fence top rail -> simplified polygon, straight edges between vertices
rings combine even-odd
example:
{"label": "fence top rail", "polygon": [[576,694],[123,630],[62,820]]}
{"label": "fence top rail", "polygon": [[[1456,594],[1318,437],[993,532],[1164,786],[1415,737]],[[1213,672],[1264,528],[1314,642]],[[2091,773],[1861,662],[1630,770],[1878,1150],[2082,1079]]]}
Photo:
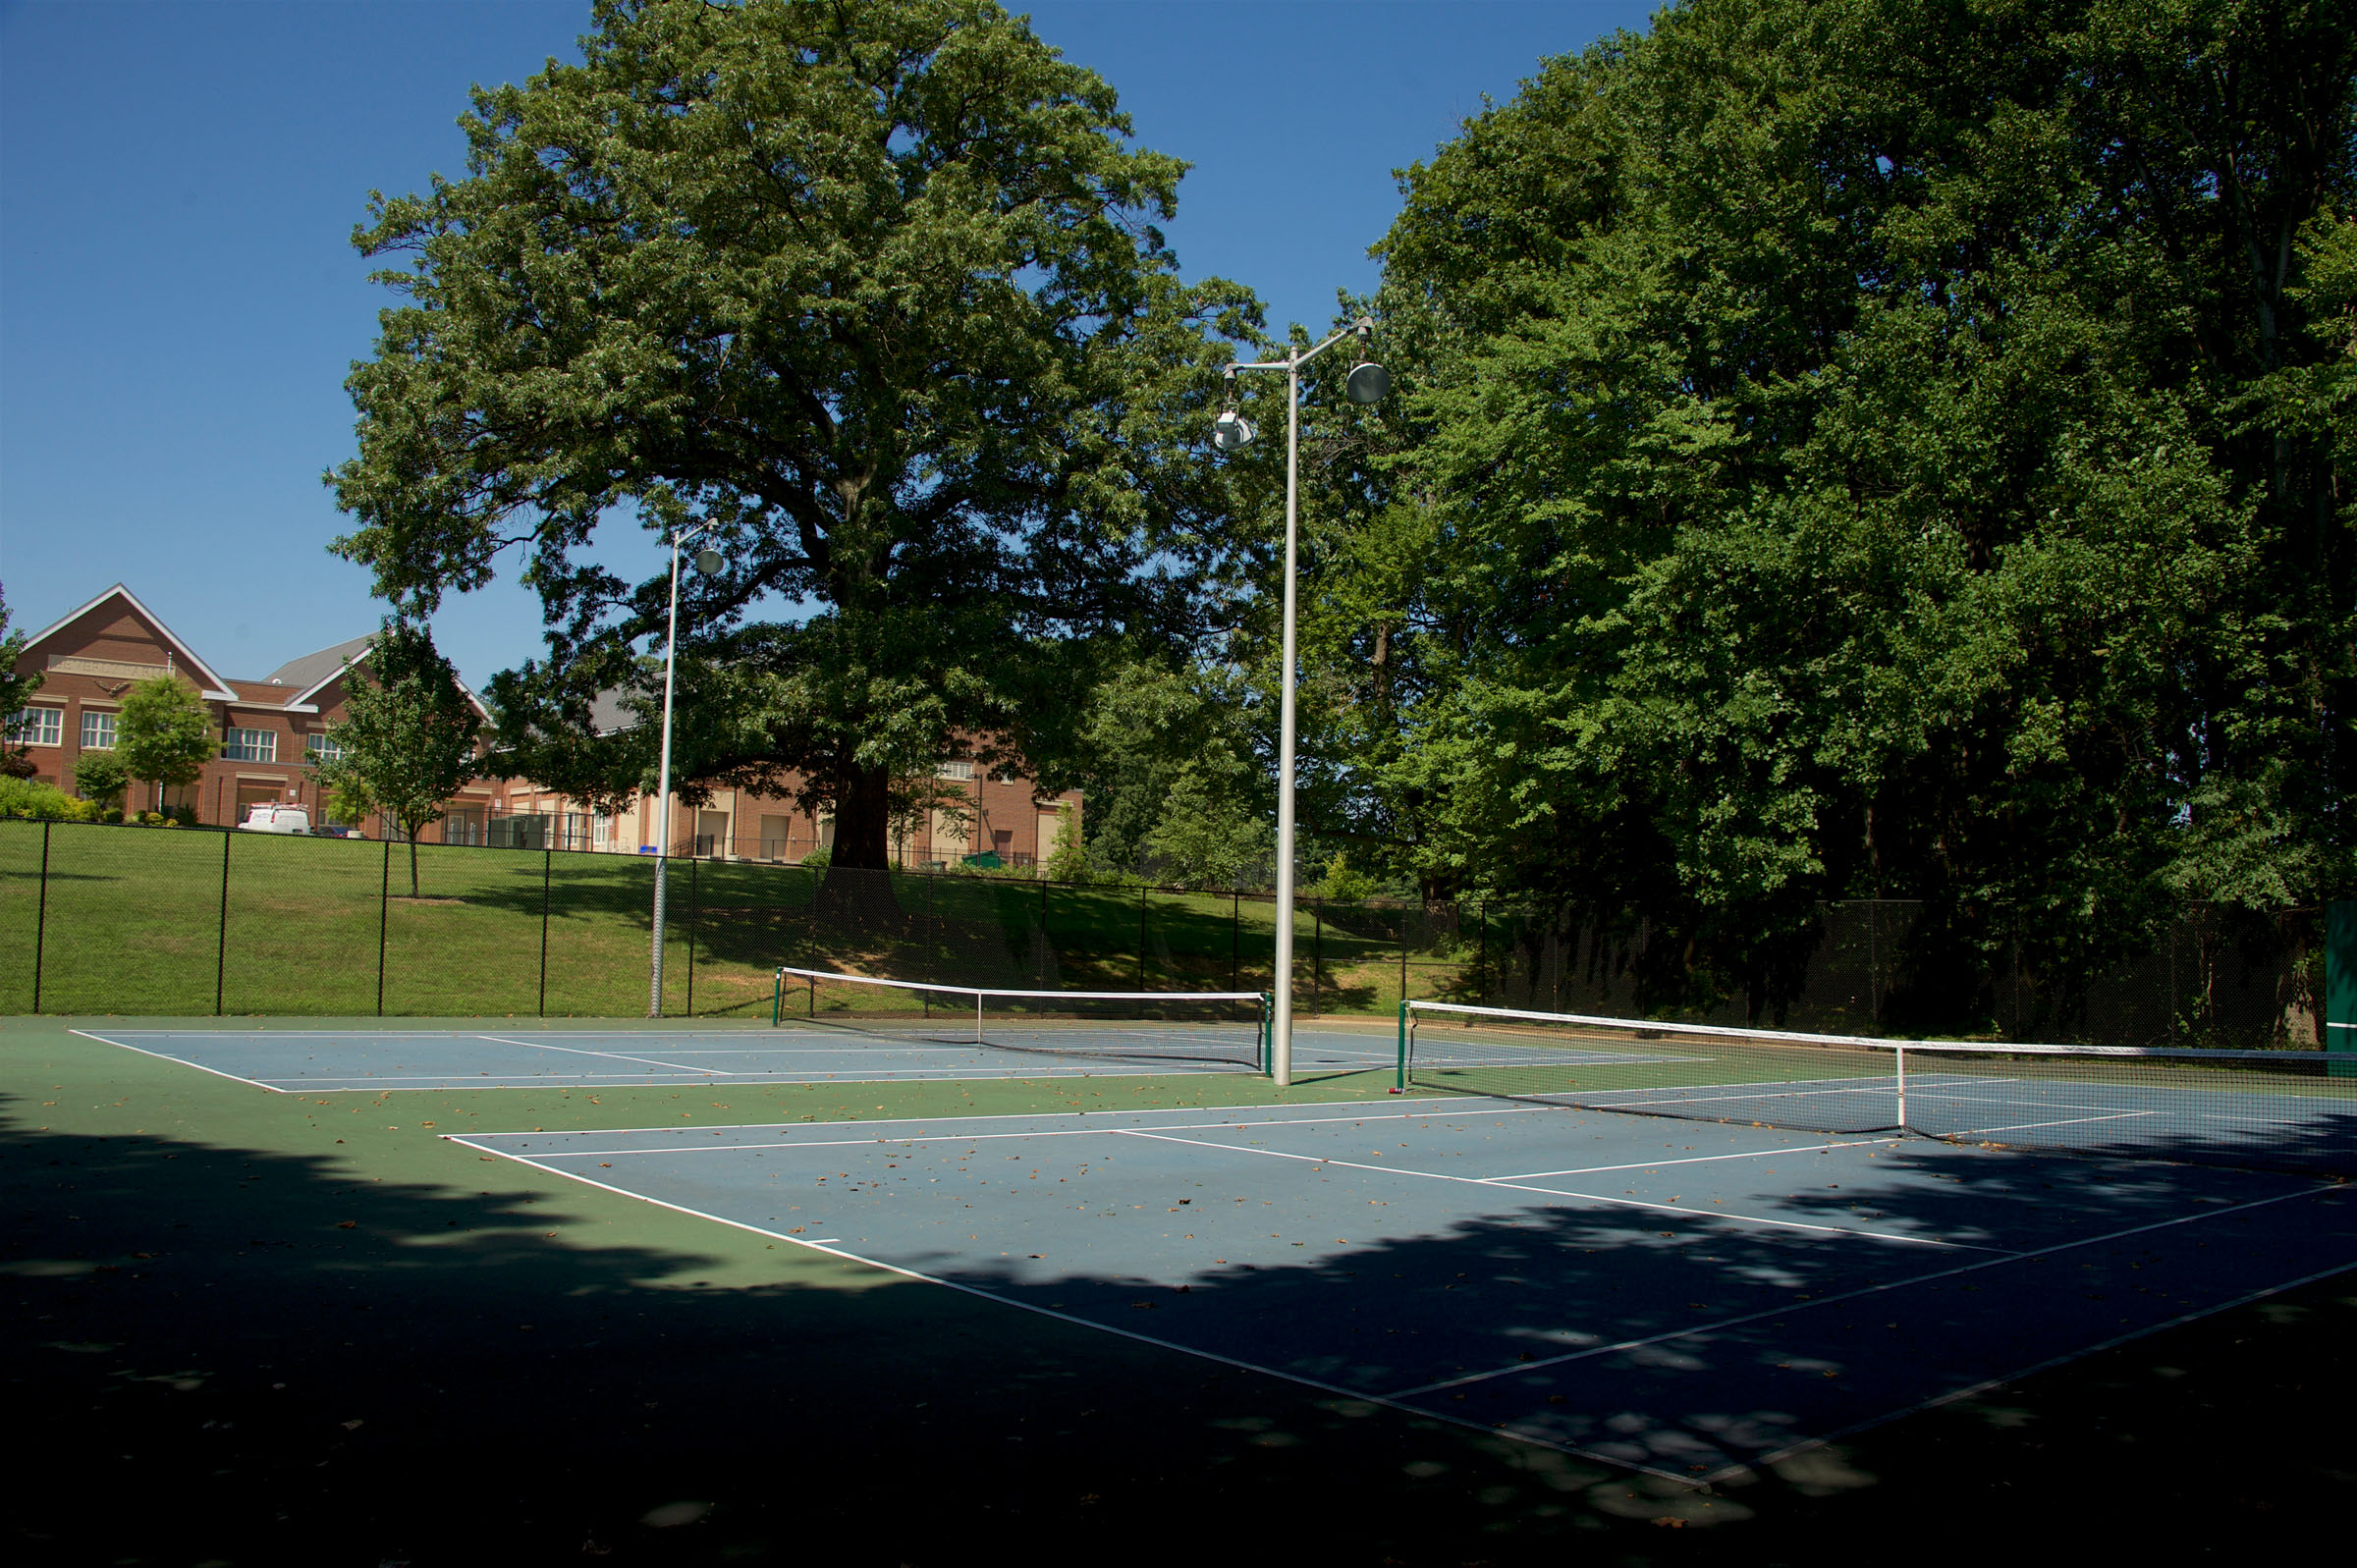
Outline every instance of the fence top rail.
{"label": "fence top rail", "polygon": [[2114,1047],[1826,1034],[1514,1009],[1410,999],[1402,1002],[1403,1013],[1426,1012],[1459,1014],[1714,1038],[1813,1045],[1838,1045],[1888,1051],[1980,1052],[1994,1054],[2152,1058],[2282,1060],[2287,1057],[2324,1054],[2319,1050],[2210,1050],[2194,1048]]}
{"label": "fence top rail", "polygon": [[851,981],[900,989],[945,993],[960,996],[1034,999],[1132,1000],[1141,998],[1268,1002],[1270,994],[1260,992],[1126,991],[1072,991],[1003,989],[917,982],[780,965],[777,973],[780,978],[790,975],[817,980]]}

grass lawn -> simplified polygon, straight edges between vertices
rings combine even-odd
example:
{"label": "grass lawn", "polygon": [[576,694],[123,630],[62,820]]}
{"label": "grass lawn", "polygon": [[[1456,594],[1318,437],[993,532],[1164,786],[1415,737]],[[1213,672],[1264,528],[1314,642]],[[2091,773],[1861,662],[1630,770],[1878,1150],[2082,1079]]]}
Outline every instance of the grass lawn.
{"label": "grass lawn", "polygon": [[[32,1012],[36,954],[41,1013],[632,1016],[645,1010],[654,864],[636,857],[423,845],[417,848],[417,896],[411,896],[409,846],[327,838],[3,822],[0,838],[0,1010]],[[904,873],[817,873],[795,867],[703,861],[671,866],[664,1013],[765,1017],[779,963],[965,984],[1052,989],[1267,990],[1276,940],[1273,905],[1264,897],[1058,886],[1014,879]],[[1325,911],[1311,905],[1296,911],[1296,1007],[1305,1014],[1386,1012],[1409,995],[1452,996],[1468,984],[1472,957],[1455,939],[1410,930],[1403,970],[1399,912],[1379,908]]]}
{"label": "grass lawn", "polygon": [[[2166,1562],[2306,1553],[2337,1529],[2357,1469],[2330,1427],[2357,1387],[2357,1278],[2336,1275],[1844,1438],[1706,1493],[1341,1398],[923,1284],[480,1156],[440,1133],[1262,1103],[1281,1092],[1246,1078],[305,1096],[271,1094],[68,1034],[69,1019],[0,1020],[0,1173],[8,1376],[30,1432],[0,1537],[22,1564],[859,1563],[1283,1561],[1455,1568],[1470,1564],[1816,1563],[1857,1541],[1936,1550],[1940,1529],[2036,1557],[2130,1551]],[[1291,1092],[1296,1101],[1362,1093],[1347,1080]]]}

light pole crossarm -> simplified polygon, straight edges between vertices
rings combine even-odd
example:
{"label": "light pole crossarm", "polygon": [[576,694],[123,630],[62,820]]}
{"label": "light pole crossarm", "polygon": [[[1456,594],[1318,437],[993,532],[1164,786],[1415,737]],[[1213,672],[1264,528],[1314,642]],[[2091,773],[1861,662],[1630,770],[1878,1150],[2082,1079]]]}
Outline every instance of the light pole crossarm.
{"label": "light pole crossarm", "polygon": [[1344,338],[1361,334],[1372,325],[1371,318],[1362,318],[1348,326],[1339,329],[1317,345],[1286,360],[1273,362],[1240,362],[1230,365],[1231,371],[1264,370],[1271,371],[1286,371],[1295,369]]}

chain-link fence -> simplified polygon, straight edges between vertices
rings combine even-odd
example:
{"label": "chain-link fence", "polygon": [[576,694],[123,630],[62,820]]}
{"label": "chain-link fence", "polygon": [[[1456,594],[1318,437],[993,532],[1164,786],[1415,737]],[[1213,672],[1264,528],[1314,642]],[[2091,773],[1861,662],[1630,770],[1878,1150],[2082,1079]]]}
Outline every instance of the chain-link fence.
{"label": "chain-link fence", "polygon": [[[0,1011],[16,1013],[631,1016],[647,1012],[653,858],[563,849],[561,833],[532,845],[481,847],[14,821],[0,822]],[[1387,1013],[1404,997],[1611,1015],[1761,1022],[1819,1032],[1984,1035],[2098,1044],[2317,1045],[2323,946],[2316,911],[2184,910],[2127,961],[2084,964],[1986,914],[1961,935],[1918,902],[1864,900],[1819,905],[1812,926],[1751,955],[1743,973],[1715,973],[1689,935],[1515,905],[1306,898],[1294,910],[1294,1005],[1300,1017]],[[663,1013],[763,1016],[778,964],[971,985],[1088,990],[1266,990],[1272,988],[1277,910],[1270,894],[1062,884],[1016,876],[806,867],[748,859],[678,859],[671,863]]]}

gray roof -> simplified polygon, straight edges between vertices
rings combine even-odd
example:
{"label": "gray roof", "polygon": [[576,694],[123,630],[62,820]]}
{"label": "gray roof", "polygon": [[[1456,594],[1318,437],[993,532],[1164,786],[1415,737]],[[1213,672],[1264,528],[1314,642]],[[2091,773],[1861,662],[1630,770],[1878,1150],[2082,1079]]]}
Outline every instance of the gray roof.
{"label": "gray roof", "polygon": [[625,702],[626,693],[620,688],[607,688],[596,693],[591,699],[590,708],[591,727],[594,733],[604,735],[634,728],[640,723],[637,715]]}
{"label": "gray roof", "polygon": [[270,683],[305,690],[338,673],[345,665],[357,661],[378,635],[371,632],[292,660],[264,677]]}

